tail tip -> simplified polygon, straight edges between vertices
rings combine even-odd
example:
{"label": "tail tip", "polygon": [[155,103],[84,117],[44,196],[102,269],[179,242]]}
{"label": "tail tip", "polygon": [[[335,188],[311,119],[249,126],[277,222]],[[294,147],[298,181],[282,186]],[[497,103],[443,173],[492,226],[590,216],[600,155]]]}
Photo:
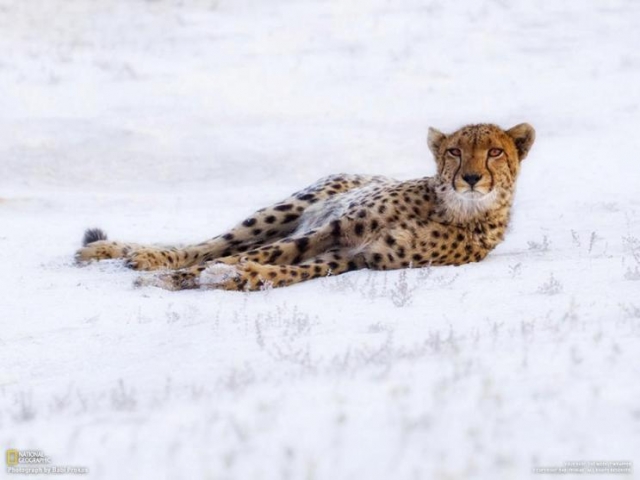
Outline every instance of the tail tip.
{"label": "tail tip", "polygon": [[98,228],[93,228],[91,229],[87,229],[84,234],[83,241],[83,246],[87,247],[86,246],[94,242],[102,240],[107,240],[107,236],[105,232]]}

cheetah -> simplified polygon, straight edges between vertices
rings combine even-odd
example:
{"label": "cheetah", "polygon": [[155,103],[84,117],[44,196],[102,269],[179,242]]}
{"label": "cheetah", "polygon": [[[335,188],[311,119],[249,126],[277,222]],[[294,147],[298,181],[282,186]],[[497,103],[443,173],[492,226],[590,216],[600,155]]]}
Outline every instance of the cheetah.
{"label": "cheetah", "polygon": [[287,286],[311,279],[362,269],[385,270],[436,265],[459,265],[480,261],[502,241],[508,224],[520,163],[527,155],[535,139],[535,130],[528,124],[523,123],[505,131],[493,124],[468,125],[448,135],[430,127],[428,133],[428,144],[437,164],[437,175],[406,181],[397,181],[386,177],[343,174],[329,176],[269,207],[259,210],[225,233],[198,244],[182,247],[160,247],[110,241],[100,229],[86,230],[82,248],[76,254],[77,262],[105,259],[124,259],[127,266],[136,270],[161,270],[153,275],[140,277],[136,285],[151,285],[173,290],[201,288],[248,291]]}

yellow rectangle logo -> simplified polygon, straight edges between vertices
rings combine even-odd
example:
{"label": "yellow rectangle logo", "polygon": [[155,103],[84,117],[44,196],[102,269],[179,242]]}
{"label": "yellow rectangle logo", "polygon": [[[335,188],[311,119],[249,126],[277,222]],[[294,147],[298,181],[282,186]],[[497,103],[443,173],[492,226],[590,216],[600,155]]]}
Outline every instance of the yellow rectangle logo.
{"label": "yellow rectangle logo", "polygon": [[18,450],[13,449],[10,449],[6,450],[6,462],[7,466],[13,466],[18,465],[19,461],[19,454]]}

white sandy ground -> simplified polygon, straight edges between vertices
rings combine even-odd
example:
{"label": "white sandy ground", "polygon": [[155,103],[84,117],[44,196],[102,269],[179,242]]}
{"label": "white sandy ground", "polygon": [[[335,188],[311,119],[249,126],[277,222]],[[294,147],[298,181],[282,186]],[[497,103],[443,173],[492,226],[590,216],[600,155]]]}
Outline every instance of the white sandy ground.
{"label": "white sandy ground", "polygon": [[[559,478],[531,474],[531,468],[581,460],[640,460],[640,3],[631,0],[591,1],[288,1],[0,0],[0,448],[41,449],[58,465],[88,466],[91,479],[498,479]],[[113,238],[144,242],[197,242],[217,234],[248,214],[329,173],[358,172],[413,178],[435,172],[424,140],[429,124],[447,131],[477,121],[492,121],[508,127],[525,120],[537,127],[538,139],[523,167],[511,230],[505,241],[481,264],[387,273],[357,272],[282,289],[248,294],[213,291],[172,292],[131,286],[138,274],[113,261],[78,269],[71,260],[85,227],[100,226]]]}

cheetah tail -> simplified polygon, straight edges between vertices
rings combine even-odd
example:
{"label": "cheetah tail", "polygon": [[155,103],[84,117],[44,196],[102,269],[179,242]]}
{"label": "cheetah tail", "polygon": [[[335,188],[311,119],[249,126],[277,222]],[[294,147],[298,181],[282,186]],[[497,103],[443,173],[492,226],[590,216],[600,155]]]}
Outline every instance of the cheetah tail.
{"label": "cheetah tail", "polygon": [[83,246],[87,247],[86,246],[94,242],[102,240],[107,240],[107,236],[105,232],[98,228],[94,228],[92,229],[87,229],[84,234],[83,241]]}

